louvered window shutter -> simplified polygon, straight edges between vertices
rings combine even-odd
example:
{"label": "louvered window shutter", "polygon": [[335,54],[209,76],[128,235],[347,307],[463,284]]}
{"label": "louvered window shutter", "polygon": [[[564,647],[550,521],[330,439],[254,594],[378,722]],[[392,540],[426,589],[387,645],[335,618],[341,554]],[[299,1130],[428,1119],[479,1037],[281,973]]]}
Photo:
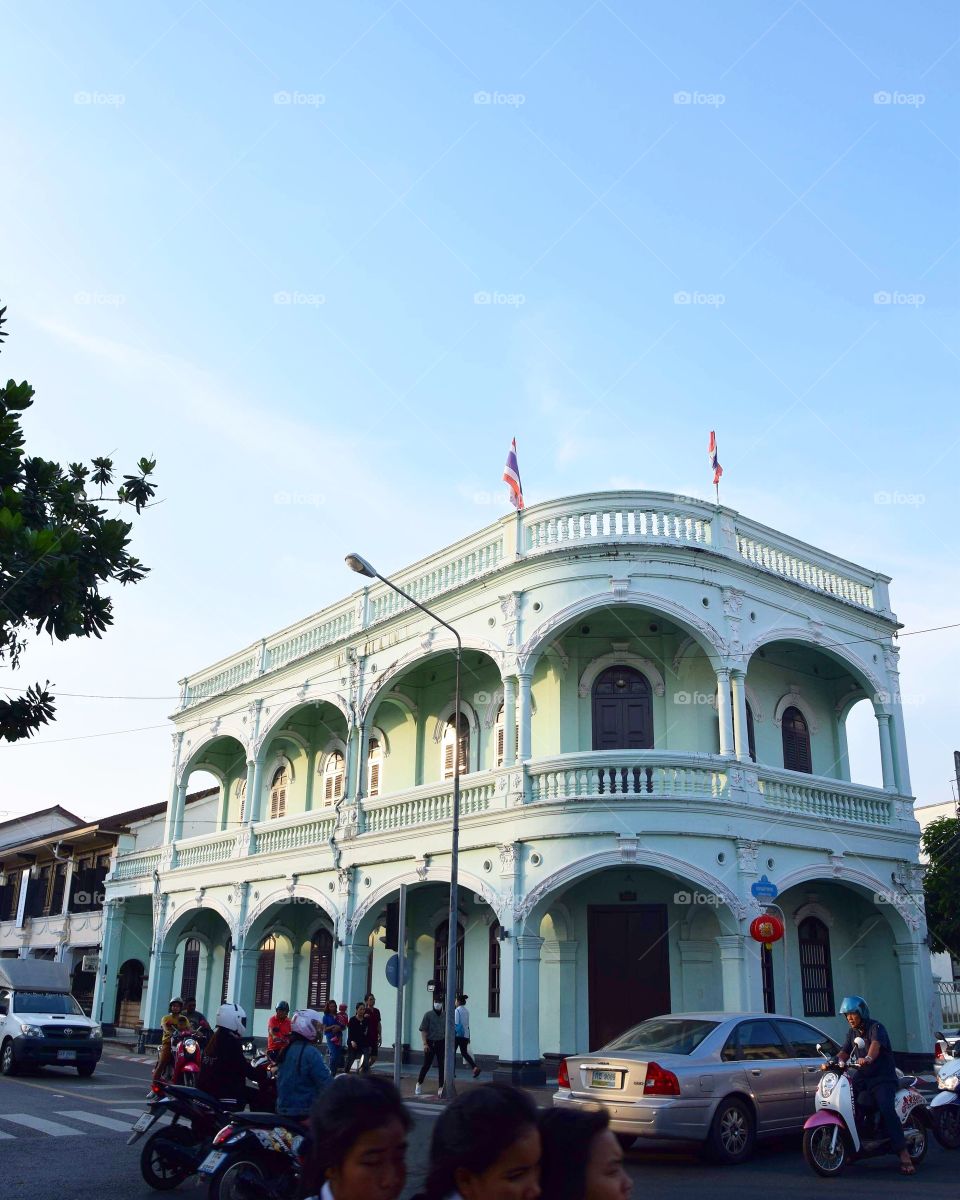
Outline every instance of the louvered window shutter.
{"label": "louvered window shutter", "polygon": [[498,767],[503,765],[504,759],[505,732],[502,721],[498,723],[496,731],[496,764]]}

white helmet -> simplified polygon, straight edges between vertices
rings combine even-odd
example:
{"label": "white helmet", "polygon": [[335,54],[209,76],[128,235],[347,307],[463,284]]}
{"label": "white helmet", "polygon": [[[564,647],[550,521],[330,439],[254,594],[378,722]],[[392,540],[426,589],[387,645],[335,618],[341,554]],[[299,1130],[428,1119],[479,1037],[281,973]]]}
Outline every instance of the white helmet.
{"label": "white helmet", "polygon": [[243,1008],[233,1003],[224,1003],[218,1010],[215,1024],[219,1027],[242,1035],[245,1031],[246,1023],[246,1014]]}

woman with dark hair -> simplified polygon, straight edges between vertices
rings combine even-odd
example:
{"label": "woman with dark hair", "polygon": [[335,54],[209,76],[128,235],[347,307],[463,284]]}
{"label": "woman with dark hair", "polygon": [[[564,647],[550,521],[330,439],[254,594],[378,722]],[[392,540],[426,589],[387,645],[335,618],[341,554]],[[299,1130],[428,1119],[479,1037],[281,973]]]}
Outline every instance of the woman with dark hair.
{"label": "woman with dark hair", "polygon": [[458,1096],[441,1114],[435,1126],[431,1142],[429,1168],[423,1196],[425,1200],[536,1200],[540,1197],[539,1170],[541,1148],[536,1106],[528,1094],[507,1085],[492,1083],[478,1087]]}
{"label": "woman with dark hair", "polygon": [[542,1143],[541,1184],[544,1195],[551,1200],[628,1200],[633,1185],[623,1166],[623,1151],[617,1137],[609,1128],[609,1118],[606,1110],[566,1110],[553,1108],[541,1114],[539,1125]]}
{"label": "woman with dark hair", "polygon": [[411,1120],[397,1089],[385,1079],[375,1076],[342,1075],[333,1087],[320,1094],[311,1114],[312,1147],[303,1173],[303,1194],[313,1200],[397,1200],[405,1185],[407,1138]]}

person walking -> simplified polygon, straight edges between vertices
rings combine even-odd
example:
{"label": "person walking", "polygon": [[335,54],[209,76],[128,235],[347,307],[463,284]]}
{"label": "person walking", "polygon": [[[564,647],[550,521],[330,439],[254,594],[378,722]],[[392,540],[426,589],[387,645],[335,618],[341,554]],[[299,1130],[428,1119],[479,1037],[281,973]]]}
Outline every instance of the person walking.
{"label": "person walking", "polygon": [[388,1080],[374,1076],[361,1077],[346,1075],[334,1086],[321,1093],[311,1113],[311,1147],[304,1164],[301,1193],[312,1200],[397,1200],[405,1187],[407,1140],[411,1119],[396,1088]]}
{"label": "person walking", "polygon": [[358,1071],[365,1071],[367,1049],[365,1017],[366,1009],[365,1003],[361,1001],[356,1005],[355,1014],[349,1021],[347,1035],[346,1064],[345,1068],[348,1073],[352,1070],[354,1062],[358,1062]]}
{"label": "person walking", "polygon": [[422,1086],[435,1058],[438,1064],[438,1075],[439,1091],[443,1090],[444,1080],[445,1023],[443,1013],[443,1004],[435,991],[432,1007],[425,1012],[419,1027],[423,1045],[423,1061],[415,1088],[415,1096],[422,1096]]}
{"label": "person walking", "polygon": [[465,1066],[471,1067],[474,1079],[480,1075],[480,1069],[469,1052],[468,1047],[470,1039],[470,1014],[466,1005],[469,997],[465,994],[456,996],[455,1021],[455,1046]]}
{"label": "person walking", "polygon": [[288,1042],[278,1057],[276,1112],[291,1119],[306,1120],[318,1095],[330,1082],[332,1077],[316,1040],[321,1026],[321,1015],[313,1010],[297,1010],[290,1021],[291,1030]]}
{"label": "person walking", "polygon": [[377,1059],[379,1050],[382,1043],[382,1022],[380,1010],[376,1006],[375,996],[371,993],[365,997],[365,1025],[368,1051],[365,1070],[369,1070]]}
{"label": "person walking", "polygon": [[268,1019],[267,1026],[267,1055],[273,1062],[277,1061],[279,1056],[288,1044],[291,1034],[291,1021],[289,1016],[290,1008],[288,1002],[284,1000],[277,1004],[275,1014]]}
{"label": "person walking", "polygon": [[541,1177],[541,1192],[551,1200],[628,1200],[633,1186],[632,1181],[624,1168],[624,1153],[618,1140],[609,1127],[609,1113],[603,1108],[594,1111],[551,1109],[543,1112],[538,1120],[542,1144]]}
{"label": "person walking", "polygon": [[441,1113],[435,1125],[431,1140],[425,1189],[415,1200],[538,1200],[541,1194],[539,1178],[541,1147],[536,1105],[525,1092],[504,1084],[491,1083],[482,1085],[460,1094]]}
{"label": "person walking", "polygon": [[329,1060],[329,1068],[332,1076],[336,1076],[343,1067],[344,1054],[343,1041],[343,1030],[337,1018],[338,1009],[336,1001],[332,999],[327,1001],[324,1010],[322,1019],[324,1036],[327,1044]]}

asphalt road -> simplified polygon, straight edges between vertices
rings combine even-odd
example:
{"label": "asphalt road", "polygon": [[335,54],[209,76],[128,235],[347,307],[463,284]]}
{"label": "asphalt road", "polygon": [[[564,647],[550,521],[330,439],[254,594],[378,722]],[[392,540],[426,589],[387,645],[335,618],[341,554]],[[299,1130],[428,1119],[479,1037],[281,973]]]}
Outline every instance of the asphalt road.
{"label": "asphalt road", "polygon": [[[3,1195],[29,1200],[139,1200],[159,1196],[139,1177],[139,1145],[125,1146],[129,1126],[141,1112],[149,1081],[150,1065],[131,1057],[107,1052],[92,1079],[82,1081],[72,1070],[48,1068],[38,1074],[0,1079],[0,1178]],[[956,1196],[960,1151],[951,1155],[933,1144],[915,1179],[904,1179],[897,1174],[893,1158],[877,1159],[851,1168],[839,1183],[813,1177],[801,1158],[799,1138],[792,1138],[760,1148],[752,1161],[738,1168],[720,1168],[703,1162],[696,1154],[646,1148],[631,1151],[628,1164],[637,1200],[652,1190],[659,1200],[706,1195],[712,1200],[742,1200],[746,1197],[781,1200],[843,1193],[844,1198],[902,1197],[908,1189],[938,1198]],[[412,1104],[415,1124],[411,1139],[407,1195],[412,1195],[422,1182],[430,1132],[438,1109],[436,1099]],[[202,1196],[189,1181],[171,1194]]]}

